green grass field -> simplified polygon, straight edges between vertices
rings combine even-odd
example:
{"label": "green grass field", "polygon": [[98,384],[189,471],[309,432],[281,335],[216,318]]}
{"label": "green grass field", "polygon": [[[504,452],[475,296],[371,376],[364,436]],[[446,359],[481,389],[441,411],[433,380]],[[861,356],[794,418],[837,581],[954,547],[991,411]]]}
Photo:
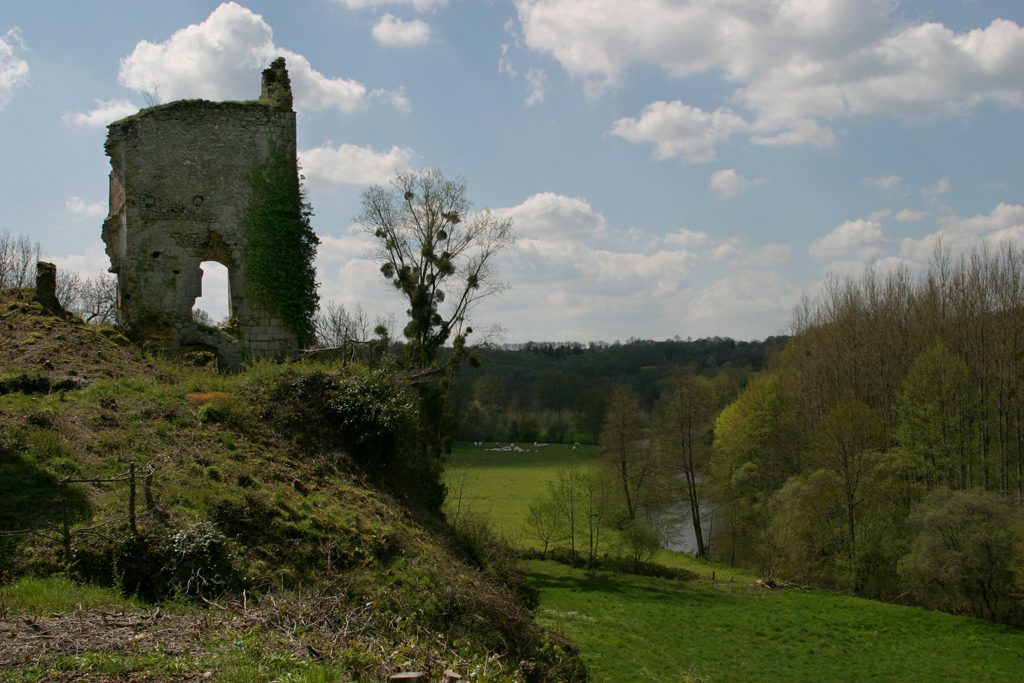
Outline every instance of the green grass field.
{"label": "green grass field", "polygon": [[552,562],[531,561],[527,566],[533,583],[541,592],[540,623],[562,631],[580,647],[595,683],[648,681],[678,683],[691,664],[712,683],[801,683],[885,681],[900,682],[1004,682],[1024,680],[1024,631],[977,620],[856,598],[825,591],[769,591],[748,585],[715,588],[703,582],[680,582],[572,569]]}
{"label": "green grass field", "polygon": [[522,534],[530,502],[546,493],[548,484],[556,479],[558,469],[575,456],[582,462],[590,462],[597,458],[599,452],[595,446],[581,445],[574,454],[571,445],[552,444],[546,448],[534,449],[532,444],[517,444],[529,453],[493,452],[486,449],[495,447],[492,441],[483,448],[464,443],[455,444],[446,467],[447,481],[451,495],[455,496],[462,487],[461,478],[464,473],[463,504],[476,513],[486,516],[495,530],[511,538]]}
{"label": "green grass field", "polygon": [[[710,683],[887,681],[911,683],[941,681],[1024,681],[1024,631],[947,614],[865,600],[827,591],[768,591],[752,585],[756,577],[720,564],[699,562],[683,553],[661,551],[654,561],[689,569],[708,579],[716,572],[717,584],[707,580],[680,582],[572,569],[555,563],[535,561],[526,564],[532,582],[541,592],[540,622],[566,633],[580,648],[596,683],[679,682],[691,663]],[[536,547],[523,527],[529,502],[545,493],[559,467],[574,457],[571,446],[555,445],[530,453],[491,452],[471,445],[457,444],[448,465],[449,487],[461,493],[464,507],[489,518],[494,528],[525,547]],[[581,447],[574,455],[584,461],[597,459],[595,447]]]}
{"label": "green grass field", "polygon": [[[530,444],[517,444],[529,453],[492,452],[493,442],[482,448],[463,443],[456,443],[446,467],[446,476],[451,498],[461,497],[463,508],[487,518],[494,529],[520,547],[541,549],[539,543],[526,532],[525,523],[530,502],[546,494],[549,483],[556,480],[558,469],[575,457],[582,463],[591,463],[599,457],[596,446],[582,445],[574,453],[571,445],[556,444],[537,450]],[[684,568],[710,578],[713,572],[720,581],[753,582],[757,579],[744,570],[730,568],[720,563],[695,560],[685,553],[661,550],[654,560],[666,566]],[[608,533],[609,542],[614,542],[615,535]]]}

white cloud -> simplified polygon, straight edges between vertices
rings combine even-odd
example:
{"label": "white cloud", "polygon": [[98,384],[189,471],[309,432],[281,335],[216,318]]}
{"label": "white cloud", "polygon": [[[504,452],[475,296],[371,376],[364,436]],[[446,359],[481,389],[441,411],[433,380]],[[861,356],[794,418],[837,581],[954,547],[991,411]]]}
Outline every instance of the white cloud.
{"label": "white cloud", "polygon": [[105,246],[101,241],[90,245],[80,254],[70,254],[63,256],[47,256],[48,260],[52,262],[58,267],[58,271],[74,271],[85,277],[93,277],[107,273],[110,266],[110,261],[105,252]]}
{"label": "white cloud", "polygon": [[532,195],[520,205],[510,208],[495,209],[493,213],[500,218],[510,218],[514,221],[516,234],[520,236],[554,240],[587,240],[603,237],[607,230],[606,220],[601,214],[595,211],[585,199],[568,197],[549,192]]}
{"label": "white cloud", "polygon": [[730,265],[748,268],[762,268],[787,262],[789,258],[792,246],[778,243],[769,243],[756,249],[742,258],[730,263]]}
{"label": "white cloud", "polygon": [[215,321],[223,320],[229,316],[229,275],[227,267],[216,261],[207,261],[199,264],[202,272],[201,285],[201,295],[194,301],[193,308],[198,308],[210,314]]}
{"label": "white cloud", "polygon": [[375,8],[382,5],[408,5],[419,11],[424,11],[447,5],[447,0],[337,0],[350,9],[354,9]]}
{"label": "white cloud", "polygon": [[161,43],[140,41],[130,55],[122,60],[118,78],[122,85],[135,90],[159,88],[160,96],[165,100],[200,98],[215,100],[234,99],[253,99],[259,96],[259,74],[278,56],[285,57],[292,83],[295,106],[299,109],[314,110],[333,108],[348,112],[365,106],[367,89],[362,83],[341,78],[329,78],[314,69],[304,56],[274,45],[272,29],[259,15],[233,2],[221,4],[203,23],[188,26]]}
{"label": "white cloud", "polygon": [[363,147],[351,144],[342,144],[335,148],[328,143],[319,147],[299,152],[299,159],[310,190],[328,190],[339,184],[367,185],[372,184],[387,184],[395,175],[395,171],[411,171],[411,162],[416,156],[415,151],[394,146],[388,151],[375,151],[371,146]]}
{"label": "white cloud", "polygon": [[934,198],[946,193],[951,189],[951,184],[948,178],[941,178],[932,189],[921,189],[921,195],[927,198]]}
{"label": "white cloud", "polygon": [[868,220],[860,219],[848,221],[833,230],[830,234],[816,240],[811,244],[809,249],[810,255],[816,259],[823,260],[844,254],[859,248],[867,247],[880,241],[883,236],[881,223],[877,219],[873,218]]}
{"label": "white cloud", "polygon": [[677,292],[685,287],[690,267],[698,260],[695,255],[685,250],[660,251],[650,255],[594,249],[578,241],[561,241],[546,239],[525,238],[518,241],[512,254],[513,268],[509,272],[517,288],[523,283],[543,284],[547,290],[553,286],[588,296],[599,295],[625,298],[638,295],[661,297]]}
{"label": "white cloud", "polygon": [[835,142],[835,134],[829,126],[821,126],[816,120],[807,118],[794,121],[788,124],[789,128],[773,135],[755,135],[750,138],[753,143],[766,146],[780,146],[810,144],[820,148],[832,147]]}
{"label": "white cloud", "polygon": [[888,176],[881,176],[877,178],[864,178],[864,184],[879,190],[888,191],[893,190],[903,182],[903,177],[896,175],[892,175]]}
{"label": "white cloud", "polygon": [[1024,30],[1014,22],[996,18],[987,27],[959,32],[935,22],[908,21],[895,0],[776,0],[770,3],[757,0],[671,2],[666,0],[516,0],[524,43],[533,50],[549,53],[573,76],[581,79],[592,95],[622,86],[630,65],[655,63],[675,78],[711,72],[735,87],[731,100],[754,113],[753,128],[760,144],[832,143],[832,132],[818,121],[875,113],[911,119],[967,112],[985,100],[1020,107],[1024,100]]}
{"label": "white cloud", "polygon": [[499,73],[507,73],[510,78],[515,78],[518,73],[511,60],[508,56],[509,44],[503,44],[501,47],[501,56],[499,57],[498,70]]}
{"label": "white cloud", "polygon": [[380,19],[372,28],[372,35],[381,45],[397,47],[411,47],[425,44],[429,41],[431,32],[430,25],[418,19],[410,21],[404,21],[387,12]]}
{"label": "white cloud", "polygon": [[65,202],[66,210],[76,215],[75,222],[84,218],[97,218],[106,216],[108,212],[107,206],[102,203],[87,204],[80,198],[75,196]]}
{"label": "white cloud", "polygon": [[904,209],[896,213],[894,217],[897,221],[906,222],[919,222],[931,214],[930,212],[924,211],[918,211],[916,212],[909,209]]}
{"label": "white cloud", "polygon": [[751,189],[765,182],[765,178],[757,178],[752,181],[740,174],[734,169],[722,169],[712,174],[708,186],[722,199],[736,197],[744,194]]}
{"label": "white cloud", "polygon": [[406,94],[406,90],[405,86],[400,86],[397,90],[376,89],[370,92],[369,98],[380,98],[387,101],[397,108],[406,112],[410,112],[411,108],[409,100]]}
{"label": "white cloud", "polygon": [[722,321],[731,322],[737,318],[755,316],[768,320],[782,321],[799,301],[801,294],[800,289],[789,283],[776,271],[747,270],[718,280],[712,285],[695,293],[688,305],[689,318],[701,322],[701,329],[706,328],[706,321]]}
{"label": "white cloud", "polygon": [[701,231],[692,231],[685,229],[681,229],[674,233],[668,233],[663,238],[666,245],[671,245],[683,248],[691,248],[695,246],[701,246],[711,243],[707,234]]}
{"label": "white cloud", "polygon": [[525,102],[527,107],[544,101],[546,76],[545,71],[540,68],[530,68],[526,75],[526,79],[530,90]]}
{"label": "white cloud", "polygon": [[0,111],[6,110],[13,99],[16,89],[28,84],[30,71],[28,62],[15,56],[15,45],[24,48],[19,28],[12,28],[0,37]]}
{"label": "white cloud", "polygon": [[635,143],[650,142],[655,143],[654,157],[659,160],[682,156],[694,163],[713,161],[717,158],[715,147],[720,142],[728,140],[731,134],[750,130],[750,124],[730,109],[722,108],[709,112],[682,103],[677,100],[671,102],[659,101],[645,106],[639,119],[627,117],[615,121],[608,133]]}
{"label": "white cloud", "polygon": [[86,112],[69,112],[62,117],[63,121],[71,125],[86,127],[102,127],[133,114],[140,109],[125,98],[106,101],[96,100],[98,106],[93,110]]}
{"label": "white cloud", "polygon": [[711,249],[707,253],[710,258],[715,261],[719,261],[736,256],[741,255],[744,250],[742,246],[744,240],[739,237],[731,237],[722,242]]}
{"label": "white cloud", "polygon": [[979,214],[970,218],[949,217],[943,220],[946,231],[957,233],[971,233],[981,235],[1004,231],[1024,225],[1024,206],[1000,203],[988,214]]}

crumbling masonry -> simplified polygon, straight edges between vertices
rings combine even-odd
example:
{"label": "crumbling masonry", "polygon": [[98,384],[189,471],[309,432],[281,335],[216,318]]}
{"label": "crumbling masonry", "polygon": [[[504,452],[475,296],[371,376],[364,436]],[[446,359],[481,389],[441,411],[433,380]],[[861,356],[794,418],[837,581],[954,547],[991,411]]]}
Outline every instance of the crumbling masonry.
{"label": "crumbling masonry", "polygon": [[[244,217],[252,195],[249,173],[275,150],[294,161],[296,153],[296,121],[285,61],[279,58],[263,74],[261,99],[247,102],[178,101],[146,109],[110,125],[105,150],[111,161],[109,211],[102,234],[113,273],[117,274],[120,311],[134,339],[163,352],[213,351],[222,366],[238,367],[244,355],[282,357],[298,349],[298,335],[284,323],[274,305],[259,302],[247,286],[247,241]],[[229,269],[230,334],[196,325],[191,310],[202,289],[201,262],[215,260]]]}

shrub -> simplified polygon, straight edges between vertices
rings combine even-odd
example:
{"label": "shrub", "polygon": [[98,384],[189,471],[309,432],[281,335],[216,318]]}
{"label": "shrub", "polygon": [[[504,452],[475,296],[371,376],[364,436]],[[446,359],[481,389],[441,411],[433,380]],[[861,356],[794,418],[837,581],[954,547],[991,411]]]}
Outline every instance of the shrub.
{"label": "shrub", "polygon": [[532,419],[525,419],[519,425],[519,440],[526,442],[535,442],[540,439],[541,431],[537,422]]}
{"label": "shrub", "polygon": [[1020,522],[1020,514],[997,494],[978,489],[970,491],[935,490],[924,505],[911,515],[911,523],[918,531],[910,553],[899,562],[900,574],[921,602],[929,606],[949,611],[1006,623],[1021,623],[1023,614],[1015,599],[1012,566],[1014,559],[1014,526]]}
{"label": "shrub", "polygon": [[141,527],[136,535],[124,529],[92,544],[84,544],[76,550],[75,571],[82,577],[97,584],[118,587],[125,595],[136,595],[146,600],[154,601],[178,594],[193,597],[214,594],[242,587],[243,580],[236,570],[227,539],[212,524],[203,520],[169,526]]}

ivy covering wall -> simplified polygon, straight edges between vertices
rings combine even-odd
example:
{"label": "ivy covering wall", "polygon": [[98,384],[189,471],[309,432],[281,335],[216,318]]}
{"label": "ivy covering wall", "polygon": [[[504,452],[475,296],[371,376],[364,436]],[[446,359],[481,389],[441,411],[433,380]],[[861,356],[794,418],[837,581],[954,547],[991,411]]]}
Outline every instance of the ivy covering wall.
{"label": "ivy covering wall", "polygon": [[252,192],[245,218],[247,245],[247,287],[250,298],[269,308],[276,308],[283,323],[295,332],[301,346],[307,346],[314,341],[313,318],[318,308],[319,299],[314,262],[319,241],[310,224],[312,210],[301,182],[295,158],[274,144],[265,162],[255,164],[247,178]]}

